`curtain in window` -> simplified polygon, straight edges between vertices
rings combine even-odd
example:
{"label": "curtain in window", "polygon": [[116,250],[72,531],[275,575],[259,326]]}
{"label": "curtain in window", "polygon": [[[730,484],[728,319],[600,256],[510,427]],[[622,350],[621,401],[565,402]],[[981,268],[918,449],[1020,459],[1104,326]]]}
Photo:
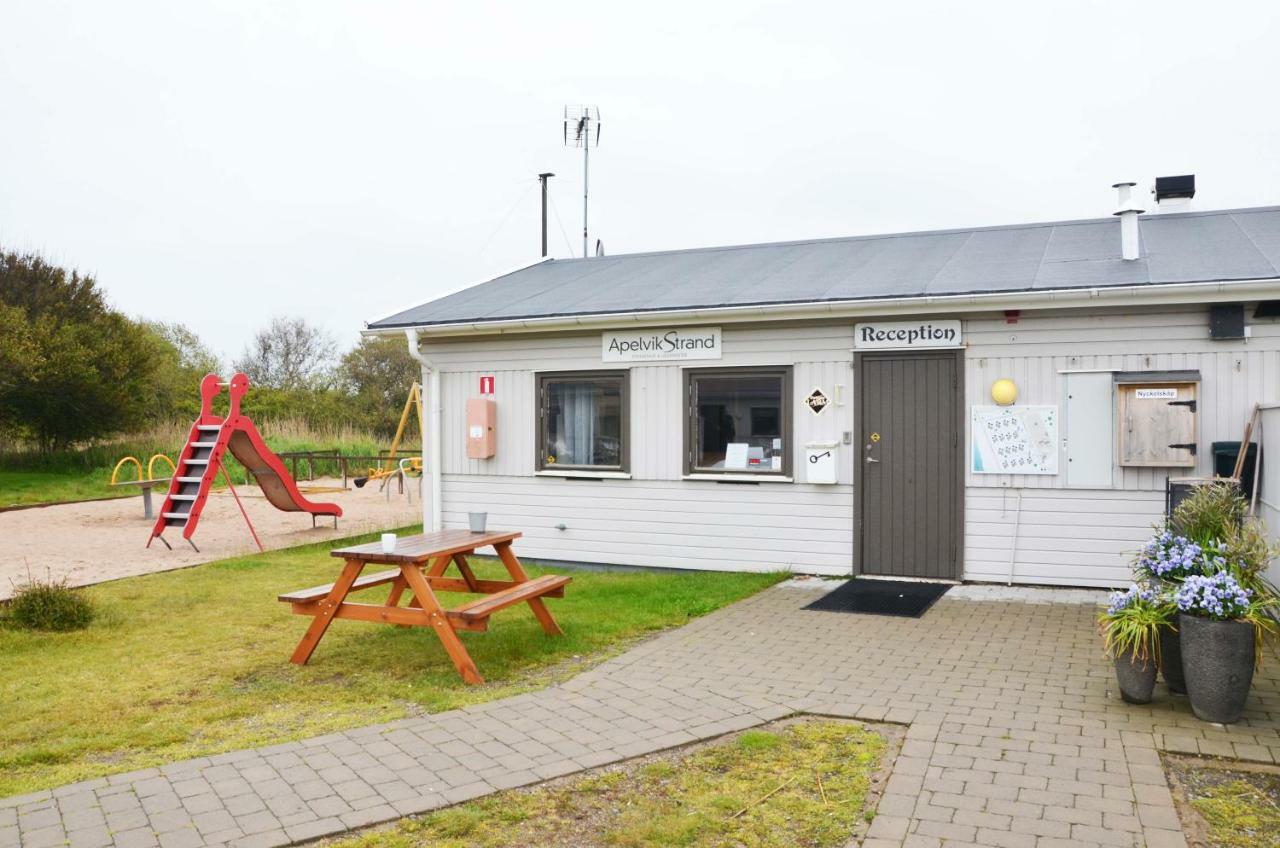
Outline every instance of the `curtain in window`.
{"label": "curtain in window", "polygon": [[595,400],[595,386],[589,383],[567,382],[561,385],[561,398],[562,420],[560,429],[564,440],[563,456],[558,458],[559,462],[577,465],[596,465],[595,449],[598,419]]}

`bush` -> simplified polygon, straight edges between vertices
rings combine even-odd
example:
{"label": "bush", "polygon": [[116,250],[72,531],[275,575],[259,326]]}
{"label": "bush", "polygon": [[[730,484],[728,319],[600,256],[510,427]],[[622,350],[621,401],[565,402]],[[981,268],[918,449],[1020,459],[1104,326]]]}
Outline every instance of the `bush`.
{"label": "bush", "polygon": [[32,580],[18,588],[10,604],[4,621],[24,629],[62,632],[83,629],[90,624],[94,616],[93,606],[83,594],[67,586],[65,581],[44,581]]}
{"label": "bush", "polygon": [[1172,520],[1173,528],[1181,535],[1202,545],[1212,541],[1229,539],[1244,523],[1249,503],[1242,497],[1236,483],[1222,481],[1196,487],[1174,510]]}

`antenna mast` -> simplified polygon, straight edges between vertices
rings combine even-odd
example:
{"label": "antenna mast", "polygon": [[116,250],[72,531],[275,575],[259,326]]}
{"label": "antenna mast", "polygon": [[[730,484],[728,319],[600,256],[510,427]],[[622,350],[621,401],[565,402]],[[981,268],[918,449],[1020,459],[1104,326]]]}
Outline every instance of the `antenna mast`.
{"label": "antenna mast", "polygon": [[598,107],[590,105],[567,106],[564,109],[564,139],[566,146],[582,148],[584,156],[583,200],[583,258],[589,257],[588,223],[588,200],[589,148],[598,147],[601,123]]}

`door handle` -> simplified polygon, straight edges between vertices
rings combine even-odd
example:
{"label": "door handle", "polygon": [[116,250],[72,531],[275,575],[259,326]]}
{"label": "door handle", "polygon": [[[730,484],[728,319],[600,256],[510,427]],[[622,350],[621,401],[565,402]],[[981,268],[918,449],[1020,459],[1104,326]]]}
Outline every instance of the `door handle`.
{"label": "door handle", "polygon": [[870,464],[871,463],[880,463],[880,460],[874,458],[870,456],[865,457],[865,462]]}

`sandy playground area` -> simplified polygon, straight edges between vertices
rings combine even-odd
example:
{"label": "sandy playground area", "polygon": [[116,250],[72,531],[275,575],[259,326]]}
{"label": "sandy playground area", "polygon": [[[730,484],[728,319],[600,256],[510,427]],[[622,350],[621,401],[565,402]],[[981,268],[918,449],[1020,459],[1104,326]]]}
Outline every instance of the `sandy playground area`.
{"label": "sandy playground area", "polygon": [[[174,550],[168,550],[158,540],[145,547],[153,522],[143,518],[142,497],[134,497],[0,512],[0,600],[11,597],[16,587],[27,580],[28,570],[36,578],[66,579],[70,585],[85,585],[123,577],[175,569],[257,551],[232,495],[224,489],[210,494],[193,539],[200,551],[196,553],[174,528],[165,533]],[[237,491],[265,549],[278,549],[414,524],[421,520],[421,505],[415,479],[412,503],[393,486],[389,501],[374,483],[364,489],[306,494],[313,501],[338,503],[345,512],[335,531],[332,518],[319,516],[313,530],[310,513],[277,511],[263,498],[255,486],[237,486]],[[340,486],[341,480],[314,480],[300,486]],[[157,511],[164,498],[159,491],[153,498]]]}

